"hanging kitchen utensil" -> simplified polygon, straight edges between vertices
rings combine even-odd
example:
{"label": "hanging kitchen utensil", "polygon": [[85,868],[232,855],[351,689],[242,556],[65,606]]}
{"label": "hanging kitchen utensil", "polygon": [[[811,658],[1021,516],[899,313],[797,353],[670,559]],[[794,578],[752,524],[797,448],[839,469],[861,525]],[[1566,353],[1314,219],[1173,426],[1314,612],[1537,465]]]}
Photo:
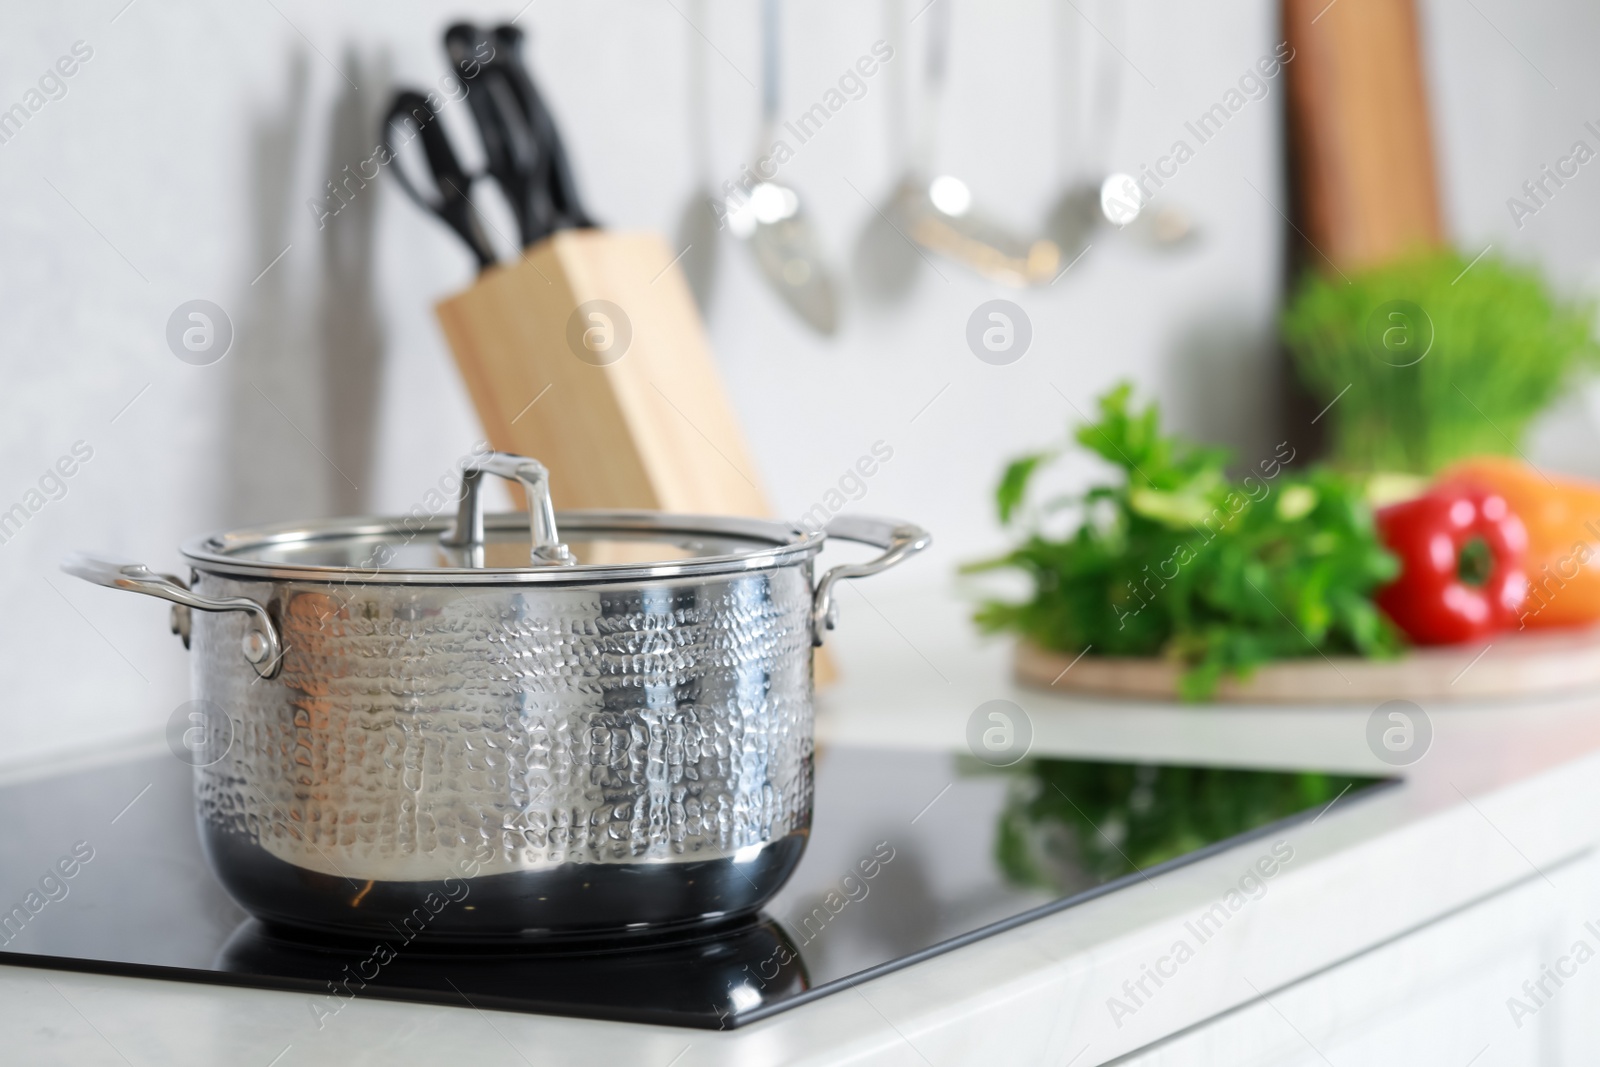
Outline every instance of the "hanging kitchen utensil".
{"label": "hanging kitchen utensil", "polygon": [[[1120,107],[1120,73],[1102,48],[1081,29],[1084,17],[1070,0],[1061,0],[1056,6],[1056,29],[1058,120],[1058,158],[1064,173],[1073,175],[1046,218],[1045,230],[1058,245],[1066,262],[1074,262],[1091,244],[1108,220],[1102,206],[1108,176],[1105,163]],[[1116,12],[1096,7],[1096,16],[1116,18]],[[1137,199],[1131,206],[1136,215],[1139,204]]]}
{"label": "hanging kitchen utensil", "polygon": [[[425,210],[439,217],[462,238],[477,261],[480,271],[496,263],[496,253],[483,228],[478,210],[469,196],[473,180],[461,166],[442,125],[422,94],[411,90],[403,90],[397,93],[383,123],[381,137],[386,151],[394,162],[390,169],[407,195]],[[420,139],[432,188],[427,190],[407,172],[400,148],[414,139]],[[395,137],[396,130],[413,130],[403,141]]]}
{"label": "hanging kitchen utensil", "polygon": [[[857,240],[853,257],[853,274],[864,297],[886,304],[902,301],[913,289],[922,261],[921,253],[902,229],[905,220],[895,221],[900,214],[896,201],[906,189],[915,190],[921,186],[928,162],[925,150],[914,156],[907,142],[908,111],[903,61],[885,64],[885,89],[888,109],[885,139],[896,176],[888,197],[872,210]],[[905,53],[903,33],[905,26],[903,0],[883,0],[885,40],[892,42],[897,57]]]}
{"label": "hanging kitchen utensil", "polygon": [[838,303],[831,271],[826,262],[818,237],[804,211],[798,195],[791,187],[776,180],[776,163],[767,163],[774,172],[772,178],[762,173],[761,161],[774,143],[778,126],[781,76],[781,0],[763,0],[761,12],[762,46],[762,127],[753,167],[759,179],[751,188],[729,199],[725,209],[729,230],[749,243],[761,271],[772,289],[812,328],[825,336],[835,333],[838,321]]}
{"label": "hanging kitchen utensil", "polygon": [[953,0],[943,0],[928,7],[925,63],[918,134],[913,148],[912,171],[898,188],[885,214],[895,227],[924,248],[960,263],[985,277],[1018,287],[1046,283],[1055,277],[1061,254],[1052,240],[1024,238],[974,208],[972,192],[960,178],[948,174],[926,177],[932,173],[936,135],[947,70],[950,7]]}
{"label": "hanging kitchen utensil", "polygon": [[[1074,262],[1110,224],[1145,247],[1164,251],[1184,246],[1197,232],[1188,211],[1174,204],[1149,205],[1132,176],[1108,172],[1107,161],[1120,112],[1123,60],[1082,30],[1086,17],[1072,0],[1063,0],[1055,7],[1057,94],[1058,164],[1064,174],[1073,176],[1046,217],[1045,231],[1060,248],[1064,264]],[[1107,33],[1119,33],[1121,9],[1109,2],[1095,8],[1095,24]]]}
{"label": "hanging kitchen utensil", "polygon": [[1189,210],[1177,204],[1156,203],[1146,205],[1134,220],[1123,228],[1123,232],[1131,239],[1144,246],[1160,252],[1179,251],[1192,245],[1200,239],[1202,232]]}
{"label": "hanging kitchen utensil", "polygon": [[710,103],[707,93],[707,50],[700,28],[705,22],[705,0],[690,0],[687,13],[688,71],[687,97],[690,156],[694,170],[694,187],[680,213],[676,234],[681,266],[702,313],[710,307],[717,272],[721,225],[717,206],[720,199],[715,191],[712,174],[710,132]]}
{"label": "hanging kitchen utensil", "polygon": [[[462,941],[650,933],[753,912],[780,888],[801,858],[811,823],[813,778],[811,651],[834,625],[836,583],[884,571],[928,547],[921,528],[885,520],[836,517],[824,533],[770,521],[632,511],[552,513],[546,469],[527,457],[489,453],[465,463],[456,515],[317,520],[219,534],[184,545],[187,582],[127,561],[75,556],[62,569],[91,582],[173,601],[172,625],[193,653],[193,696],[227,740],[194,767],[197,822],[208,861],[228,893],[260,920],[336,933]],[[484,473],[518,482],[528,499],[529,514],[482,515],[480,485]],[[830,537],[876,546],[879,556],[813,577],[814,560]]]}

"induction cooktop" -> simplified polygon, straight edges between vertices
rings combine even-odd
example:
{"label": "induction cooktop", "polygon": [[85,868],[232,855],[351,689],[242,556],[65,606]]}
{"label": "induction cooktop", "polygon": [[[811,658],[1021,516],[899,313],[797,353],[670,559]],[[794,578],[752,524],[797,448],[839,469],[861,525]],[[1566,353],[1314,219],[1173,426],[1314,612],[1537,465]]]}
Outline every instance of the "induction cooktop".
{"label": "induction cooktop", "polygon": [[321,1020],[359,996],[708,1028],[733,1028],[1090,899],[1340,805],[1353,804],[1387,782],[1339,775],[1035,758],[998,770],[958,752],[833,746],[818,751],[813,835],[795,875],[760,914],[658,939],[562,945],[559,950],[485,947],[439,949],[420,942],[339,939],[264,926],[234,906],[205,866],[193,820],[190,765],[166,754],[0,787],[0,820],[7,844],[0,857],[0,963],[297,991]]}

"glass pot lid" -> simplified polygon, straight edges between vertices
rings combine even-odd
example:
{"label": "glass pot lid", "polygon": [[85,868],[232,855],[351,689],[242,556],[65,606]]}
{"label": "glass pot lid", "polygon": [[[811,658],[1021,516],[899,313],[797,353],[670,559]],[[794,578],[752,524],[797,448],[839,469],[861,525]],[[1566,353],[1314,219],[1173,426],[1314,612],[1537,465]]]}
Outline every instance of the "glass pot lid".
{"label": "glass pot lid", "polygon": [[241,577],[339,581],[359,574],[364,582],[459,584],[522,582],[577,584],[680,575],[705,575],[786,565],[817,554],[825,536],[765,520],[712,516],[676,515],[655,512],[594,510],[556,513],[562,539],[572,556],[572,564],[532,563],[527,516],[513,513],[484,515],[484,538],[476,546],[456,547],[440,541],[455,525],[448,518],[356,518],[280,524],[227,532],[194,540],[182,547],[185,558],[200,571]]}
{"label": "glass pot lid", "polygon": [[[816,555],[826,535],[779,522],[737,517],[678,515],[648,511],[598,510],[555,513],[550,505],[547,472],[537,461],[499,452],[475,458],[465,471],[457,515],[333,519],[274,525],[221,533],[191,541],[182,548],[185,558],[200,571],[246,578],[273,578],[318,581],[360,581],[365,584],[583,584],[676,576],[709,575],[789,565]],[[482,514],[479,489],[484,472],[520,482],[530,504],[529,513]]]}

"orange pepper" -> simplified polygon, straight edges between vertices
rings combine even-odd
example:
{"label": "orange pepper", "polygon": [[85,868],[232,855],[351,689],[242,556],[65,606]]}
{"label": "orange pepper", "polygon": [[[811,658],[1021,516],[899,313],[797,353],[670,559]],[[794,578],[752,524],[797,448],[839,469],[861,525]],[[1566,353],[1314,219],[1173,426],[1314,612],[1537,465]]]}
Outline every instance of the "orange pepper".
{"label": "orange pepper", "polygon": [[1600,483],[1544,474],[1523,462],[1503,457],[1485,456],[1465,460],[1441,472],[1439,483],[1462,481],[1490,488],[1503,496],[1525,525],[1529,541],[1525,565],[1530,591],[1522,610],[1521,628],[1569,626],[1600,622]]}

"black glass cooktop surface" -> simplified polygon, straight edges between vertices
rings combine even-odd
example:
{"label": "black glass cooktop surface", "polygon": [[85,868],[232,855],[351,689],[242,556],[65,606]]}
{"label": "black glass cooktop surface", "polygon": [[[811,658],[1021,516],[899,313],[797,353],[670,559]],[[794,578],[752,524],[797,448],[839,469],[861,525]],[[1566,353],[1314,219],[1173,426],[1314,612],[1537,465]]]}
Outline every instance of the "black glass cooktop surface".
{"label": "black glass cooktop surface", "polygon": [[[946,752],[828,746],[818,754],[813,835],[795,875],[760,914],[668,938],[565,945],[557,950],[432,948],[420,941],[340,940],[265,927],[235,906],[206,868],[192,816],[191,767],[166,755],[0,787],[0,824],[6,827],[0,865],[0,963],[297,990],[320,1019],[357,995],[711,1028],[736,1026],[1096,896],[1252,837],[1268,837],[1337,803],[1351,805],[1383,781],[1338,775],[1040,759],[998,770]],[[1238,887],[1241,906],[1271,874],[1246,872]],[[1284,856],[1269,846],[1261,868],[1276,870]]]}

